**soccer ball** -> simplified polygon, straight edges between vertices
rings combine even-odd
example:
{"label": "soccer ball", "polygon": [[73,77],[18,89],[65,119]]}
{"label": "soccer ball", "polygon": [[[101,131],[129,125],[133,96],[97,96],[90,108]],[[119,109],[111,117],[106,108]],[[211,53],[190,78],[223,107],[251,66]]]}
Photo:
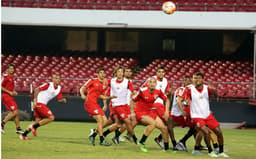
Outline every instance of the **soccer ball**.
{"label": "soccer ball", "polygon": [[176,6],[173,2],[169,1],[165,2],[164,2],[162,6],[162,8],[163,12],[167,14],[171,14],[175,12],[176,10]]}

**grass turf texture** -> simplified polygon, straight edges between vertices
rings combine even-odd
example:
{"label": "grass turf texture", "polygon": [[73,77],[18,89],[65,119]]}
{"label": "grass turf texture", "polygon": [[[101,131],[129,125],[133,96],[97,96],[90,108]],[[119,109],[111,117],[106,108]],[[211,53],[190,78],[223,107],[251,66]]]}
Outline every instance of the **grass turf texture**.
{"label": "grass turf texture", "polygon": [[[123,142],[118,145],[113,145],[109,147],[100,146],[98,135],[96,138],[96,146],[91,145],[88,139],[89,130],[95,127],[96,123],[66,122],[54,122],[45,126],[40,127],[37,131],[37,137],[34,137],[31,132],[28,136],[32,139],[27,141],[18,139],[20,138],[15,132],[14,122],[8,122],[5,127],[5,134],[2,134],[1,141],[2,151],[2,159],[71,159],[132,159],[130,158],[139,159],[165,159],[169,158],[176,159],[203,159],[208,158],[207,151],[203,151],[203,154],[199,156],[193,156],[191,152],[194,146],[194,139],[190,138],[187,143],[187,145],[189,152],[183,152],[179,151],[175,154],[168,152],[163,152],[153,140],[153,138],[160,132],[155,129],[147,140],[146,145],[148,153],[141,152],[138,146],[128,141]],[[256,130],[243,130],[223,129],[225,144],[225,149],[228,149],[228,155],[233,159],[253,159],[256,155]],[[188,129],[175,128],[175,132],[177,141],[183,136]],[[139,140],[144,132],[144,126],[138,126],[134,129]],[[26,128],[31,122],[21,122],[22,128]],[[107,141],[111,142],[112,133],[107,137]],[[170,141],[170,146],[172,145]]]}

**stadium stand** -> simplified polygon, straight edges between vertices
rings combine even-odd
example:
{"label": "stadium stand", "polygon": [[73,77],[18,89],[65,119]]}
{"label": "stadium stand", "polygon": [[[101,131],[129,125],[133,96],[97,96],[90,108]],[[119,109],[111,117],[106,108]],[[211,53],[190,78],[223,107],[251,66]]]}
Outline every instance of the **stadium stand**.
{"label": "stadium stand", "polygon": [[[85,80],[96,77],[94,74],[97,68],[102,67],[106,70],[106,74],[108,78],[112,77],[112,73],[116,66],[120,65],[126,67],[137,67],[138,61],[132,58],[109,58],[89,57],[85,58],[81,57],[67,57],[63,56],[59,57],[55,56],[50,57],[48,56],[44,56],[2,55],[2,74],[3,74],[8,64],[12,63],[16,65],[16,69],[15,76],[18,77],[15,82],[17,91],[25,92],[29,90],[29,84],[32,83],[33,87],[40,85],[44,82],[48,82],[52,72],[60,72],[63,78],[62,83],[64,92],[74,95],[77,93],[79,88],[84,84]],[[171,81],[173,91],[180,86],[184,75],[191,76],[198,71],[204,73],[206,81],[213,81],[218,89],[219,96],[224,97],[247,98],[251,96],[252,92],[250,83],[253,83],[253,63],[248,61],[233,61],[225,60],[227,61],[215,60],[177,60],[173,59],[169,60],[155,59],[135,75],[134,80],[134,87],[137,88],[149,77],[155,75],[157,67],[161,65],[166,66],[166,78]]]}
{"label": "stadium stand", "polygon": [[[80,9],[96,9],[119,10],[161,10],[161,5],[166,0],[2,0],[2,7],[18,7],[41,8],[59,8]],[[180,1],[175,1],[178,11],[233,11],[244,12],[242,11],[251,12],[256,12],[256,0],[178,0]]]}

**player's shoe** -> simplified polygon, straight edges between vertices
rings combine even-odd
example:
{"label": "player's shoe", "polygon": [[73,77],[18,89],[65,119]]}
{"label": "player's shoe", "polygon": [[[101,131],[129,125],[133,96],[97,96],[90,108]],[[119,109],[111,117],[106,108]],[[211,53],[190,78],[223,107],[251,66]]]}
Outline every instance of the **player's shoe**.
{"label": "player's shoe", "polygon": [[118,138],[119,142],[124,142],[126,140],[124,138],[120,137],[119,136],[119,140]]}
{"label": "player's shoe", "polygon": [[178,142],[176,146],[174,147],[178,149],[177,150],[181,151],[185,151],[188,152],[187,147],[186,149],[186,145],[181,142]]}
{"label": "player's shoe", "polygon": [[111,146],[112,144],[104,140],[104,141],[99,144],[102,146]]}
{"label": "player's shoe", "polygon": [[200,150],[193,150],[192,153],[192,155],[201,155],[202,153],[201,154]]}
{"label": "player's shoe", "polygon": [[93,135],[93,134],[95,131],[95,129],[90,129],[90,131],[89,136]]}
{"label": "player's shoe", "polygon": [[112,140],[114,144],[119,144],[120,142],[119,143],[119,138],[115,137],[113,137]]}
{"label": "player's shoe", "polygon": [[[218,148],[214,148],[215,153],[218,154],[219,152],[219,146]],[[228,152],[228,149],[224,149],[224,152]]]}
{"label": "player's shoe", "polygon": [[19,129],[16,129],[16,134],[23,134],[24,132],[21,128],[17,128]]}
{"label": "player's shoe", "polygon": [[208,148],[205,146],[200,145],[200,150],[206,150],[207,152]]}
{"label": "player's shoe", "polygon": [[36,136],[37,136],[36,130],[33,126],[33,124],[31,124],[29,128],[31,129],[33,135]]}
{"label": "player's shoe", "polygon": [[218,157],[229,158],[229,155],[225,154],[227,153],[221,152],[223,153],[219,153],[218,156]]}
{"label": "player's shoe", "polygon": [[207,154],[211,157],[218,157],[218,154],[217,156],[213,150],[212,152]]}
{"label": "player's shoe", "polygon": [[148,151],[145,146],[145,144],[140,143],[138,144],[139,146],[141,151],[144,152],[148,152]]}
{"label": "player's shoe", "polygon": [[1,127],[1,133],[4,134],[5,132],[3,127]]}
{"label": "player's shoe", "polygon": [[124,136],[128,141],[133,142],[134,142],[132,136],[128,133],[125,135]]}
{"label": "player's shoe", "polygon": [[164,144],[161,139],[160,141],[158,138],[159,137],[155,137],[154,140],[159,146],[161,149],[164,149]]}
{"label": "player's shoe", "polygon": [[89,140],[92,145],[95,146],[95,136],[94,138],[91,134],[91,136],[89,136]]}
{"label": "player's shoe", "polygon": [[20,133],[19,138],[22,140],[30,140],[30,138],[28,138],[28,137],[21,134]]}

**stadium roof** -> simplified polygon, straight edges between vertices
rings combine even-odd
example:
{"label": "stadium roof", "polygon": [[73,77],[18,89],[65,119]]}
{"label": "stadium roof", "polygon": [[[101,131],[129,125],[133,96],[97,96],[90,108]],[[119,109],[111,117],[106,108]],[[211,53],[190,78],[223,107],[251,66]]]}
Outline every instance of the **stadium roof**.
{"label": "stadium roof", "polygon": [[178,12],[178,11],[171,15],[167,15],[161,11],[139,11],[117,10],[93,10],[59,9],[31,8],[2,7],[2,24],[11,25],[21,25],[44,26],[76,27],[117,28],[132,28],[165,29],[185,29],[218,30],[255,30],[256,22],[256,12]]}

